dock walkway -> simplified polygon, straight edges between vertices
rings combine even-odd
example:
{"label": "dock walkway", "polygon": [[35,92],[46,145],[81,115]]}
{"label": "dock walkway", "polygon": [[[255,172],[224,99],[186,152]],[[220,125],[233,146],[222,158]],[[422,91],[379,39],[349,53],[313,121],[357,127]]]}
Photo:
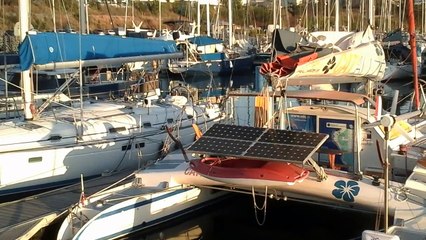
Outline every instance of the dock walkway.
{"label": "dock walkway", "polygon": [[[15,201],[0,204],[0,239],[29,239],[42,229],[52,223],[58,217],[67,212],[70,207],[79,201],[81,193],[81,183],[43,193]],[[89,196],[97,192],[106,188],[112,184],[125,178],[134,172],[129,170],[88,180],[84,182],[85,195]],[[123,183],[133,180],[133,178],[127,178]]]}

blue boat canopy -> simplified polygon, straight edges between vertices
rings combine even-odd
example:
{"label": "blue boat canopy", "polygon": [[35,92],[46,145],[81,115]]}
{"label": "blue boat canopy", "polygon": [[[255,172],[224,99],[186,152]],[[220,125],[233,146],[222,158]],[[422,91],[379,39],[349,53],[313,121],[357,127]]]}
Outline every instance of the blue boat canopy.
{"label": "blue boat canopy", "polygon": [[214,38],[207,36],[196,36],[198,37],[193,37],[188,39],[189,42],[198,46],[204,46],[208,45],[219,44],[223,43],[223,40],[215,38]]}
{"label": "blue boat canopy", "polygon": [[[20,70],[28,70],[33,65],[41,65],[51,63],[85,60],[105,59],[127,57],[167,54],[178,52],[174,41],[170,41],[136,38],[124,38],[116,36],[90,34],[84,35],[69,33],[62,33],[46,32],[33,35],[27,35],[19,47]],[[79,50],[81,48],[81,55]]]}

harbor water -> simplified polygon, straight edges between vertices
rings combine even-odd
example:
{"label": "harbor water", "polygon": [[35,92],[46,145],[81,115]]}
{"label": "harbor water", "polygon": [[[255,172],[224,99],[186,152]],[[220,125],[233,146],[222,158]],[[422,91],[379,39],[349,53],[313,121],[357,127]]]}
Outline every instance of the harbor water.
{"label": "harbor water", "polygon": [[[238,194],[232,197],[187,216],[171,222],[149,232],[140,232],[122,239],[131,240],[144,240],[177,239],[181,240],[198,239],[221,240],[229,239],[236,240],[240,239],[249,240],[284,239],[295,240],[318,239],[340,240],[349,239],[361,239],[362,231],[366,229],[374,229],[376,216],[372,214],[356,212],[292,201],[277,200],[268,198],[265,205],[265,211],[256,209],[252,195]],[[264,196],[258,196],[255,201],[258,207],[264,206]]]}

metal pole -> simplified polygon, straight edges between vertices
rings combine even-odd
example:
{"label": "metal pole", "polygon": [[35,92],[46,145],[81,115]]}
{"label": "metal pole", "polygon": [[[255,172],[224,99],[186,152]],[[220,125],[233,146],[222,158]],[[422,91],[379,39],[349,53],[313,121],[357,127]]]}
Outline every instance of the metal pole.
{"label": "metal pole", "polygon": [[389,155],[388,157],[389,152],[388,148],[389,148],[388,144],[390,133],[390,128],[395,124],[395,120],[392,116],[388,115],[384,115],[379,122],[383,125],[384,129],[385,136],[384,141],[384,147],[385,147],[384,151],[385,155],[384,172],[384,199],[385,217],[384,226],[385,234],[388,230],[389,224],[389,201],[388,197],[389,187]]}
{"label": "metal pole", "polygon": [[162,20],[161,11],[162,13],[161,6],[161,0],[159,0],[159,30],[161,35],[162,29]]}
{"label": "metal pole", "polygon": [[390,133],[389,127],[385,126],[385,137],[384,141],[385,149],[384,154],[385,152],[385,164],[384,169],[385,177],[384,175],[385,180],[384,185],[384,198],[385,216],[384,226],[385,234],[388,230],[389,222],[389,204],[388,199],[389,179],[389,164],[388,153],[388,149],[389,131]]}

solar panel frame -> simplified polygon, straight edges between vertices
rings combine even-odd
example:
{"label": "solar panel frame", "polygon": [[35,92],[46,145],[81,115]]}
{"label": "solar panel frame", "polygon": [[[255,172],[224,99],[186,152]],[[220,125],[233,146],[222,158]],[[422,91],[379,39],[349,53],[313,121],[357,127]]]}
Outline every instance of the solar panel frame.
{"label": "solar panel frame", "polygon": [[328,138],[328,134],[307,132],[283,130],[250,127],[221,124],[215,124],[199,139],[190,145],[187,149],[187,151],[195,153],[221,156],[238,157],[248,159],[254,159],[272,161],[301,162],[312,156]]}

